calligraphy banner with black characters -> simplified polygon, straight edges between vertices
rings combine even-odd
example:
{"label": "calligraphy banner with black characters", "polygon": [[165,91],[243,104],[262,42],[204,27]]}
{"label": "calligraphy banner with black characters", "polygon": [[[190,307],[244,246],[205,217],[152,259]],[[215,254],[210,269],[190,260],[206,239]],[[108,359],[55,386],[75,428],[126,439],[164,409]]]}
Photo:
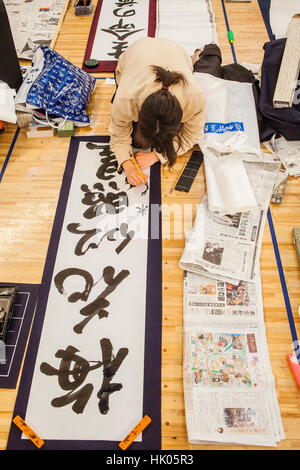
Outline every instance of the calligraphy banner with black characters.
{"label": "calligraphy banner with black characters", "polygon": [[156,6],[157,0],[99,0],[96,8],[85,53],[84,62],[88,59],[94,59],[99,61],[99,65],[91,69],[83,65],[83,69],[88,72],[111,72],[115,70],[119,57],[129,45],[137,40],[148,36],[155,37],[156,21]]}
{"label": "calligraphy banner with black characters", "polygon": [[[128,184],[125,173],[117,173],[117,162],[109,146],[109,137],[72,137],[44,271],[40,295],[13,416],[20,415],[45,442],[43,449],[119,449],[118,444],[147,413],[153,421],[133,444],[131,449],[160,449],[161,423],[161,293],[162,285],[161,266],[160,189],[160,162],[152,166],[147,184],[135,188]],[[31,442],[12,423],[7,449],[33,448]]]}

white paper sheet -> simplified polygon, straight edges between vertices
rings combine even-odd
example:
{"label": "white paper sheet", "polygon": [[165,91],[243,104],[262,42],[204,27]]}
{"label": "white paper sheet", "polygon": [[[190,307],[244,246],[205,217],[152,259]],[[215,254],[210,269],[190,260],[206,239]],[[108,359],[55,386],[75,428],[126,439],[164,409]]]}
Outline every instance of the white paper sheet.
{"label": "white paper sheet", "polygon": [[0,82],[0,120],[11,123],[17,123],[17,117],[15,111],[15,106],[14,99],[16,95],[16,90],[12,89],[4,82]]}
{"label": "white paper sheet", "polygon": [[158,0],[157,17],[156,37],[166,38],[177,42],[192,56],[195,50],[202,47],[206,44],[213,43],[217,44],[218,42],[214,16],[210,0],[188,0],[184,1],[180,0],[175,1],[171,0]]}
{"label": "white paper sheet", "polygon": [[270,21],[271,27],[276,39],[286,37],[289,23],[293,15],[300,12],[300,4],[299,0],[290,0],[286,1],[280,0],[271,0],[270,11]]}
{"label": "white paper sheet", "polygon": [[[123,439],[143,416],[144,345],[146,294],[146,276],[148,236],[148,215],[149,191],[143,195],[145,185],[135,188],[129,188],[124,175],[113,174],[113,179],[108,178],[112,173],[106,173],[106,179],[95,177],[100,164],[99,149],[87,149],[85,141],[80,144],[55,263],[53,278],[63,270],[73,267],[88,271],[93,277],[93,284],[90,296],[87,301],[80,300],[70,303],[67,296],[84,289],[84,279],[80,276],[71,276],[63,283],[64,292],[60,293],[52,280],[27,409],[25,420],[35,428],[36,432],[45,439],[84,440],[98,440],[119,441]],[[109,411],[105,414],[101,414],[98,408],[99,400],[97,396],[103,380],[103,366],[90,371],[82,385],[76,391],[88,384],[92,384],[93,391],[82,413],[77,414],[72,409],[73,402],[61,407],[51,406],[51,400],[74,393],[71,384],[69,390],[62,388],[58,380],[58,374],[48,375],[41,371],[41,365],[46,363],[59,371],[62,352],[70,345],[78,350],[77,355],[88,361],[90,367],[103,360],[99,341],[105,338],[110,340],[115,358],[121,348],[128,348],[128,353],[111,382],[122,384],[122,389],[109,395]],[[101,319],[97,315],[90,319],[81,333],[75,332],[73,328],[86,318],[80,314],[80,310],[98,297],[107,286],[103,278],[103,269],[111,265],[115,270],[115,277],[123,270],[131,272],[106,299],[110,304],[103,307],[109,314]],[[108,214],[104,206],[97,197],[100,186],[96,186],[88,198],[87,189],[101,182],[105,188],[104,194],[115,193],[117,184],[118,192],[123,191],[128,195],[130,205],[118,214]],[[106,236],[100,244],[101,238],[109,229],[120,226],[122,221],[128,223],[129,230],[135,230],[135,235],[129,244],[118,255],[115,250],[124,239],[119,232],[113,232],[108,240]],[[84,255],[75,255],[74,250],[82,235],[71,233],[66,227],[70,224],[80,224],[80,230],[97,229],[102,230],[83,244]],[[94,207],[88,203],[93,193],[92,201],[100,203],[94,218],[91,212],[84,217],[82,213]],[[71,373],[67,378],[72,382],[76,375],[76,368],[73,361],[70,368],[75,374],[73,378]],[[88,248],[90,243],[99,244],[98,248]]]}
{"label": "white paper sheet", "polygon": [[223,158],[217,159],[212,163],[207,157],[205,161],[205,170],[207,190],[210,210],[222,213],[233,214],[242,211],[251,210],[257,208],[257,203],[243,161],[243,155],[238,154],[238,159],[233,153],[228,156]]}

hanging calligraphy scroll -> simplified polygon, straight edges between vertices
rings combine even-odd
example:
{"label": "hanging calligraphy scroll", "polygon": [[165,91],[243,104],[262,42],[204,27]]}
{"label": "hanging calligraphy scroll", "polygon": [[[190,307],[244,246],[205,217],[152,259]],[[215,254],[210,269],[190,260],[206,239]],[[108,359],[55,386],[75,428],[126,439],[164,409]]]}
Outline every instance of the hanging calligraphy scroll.
{"label": "hanging calligraphy scroll", "polygon": [[[13,416],[20,415],[45,441],[44,450],[81,449],[118,449],[118,444],[147,413],[151,418],[151,424],[133,444],[132,449],[160,449],[161,292],[160,177],[160,163],[152,165],[147,184],[135,188],[128,184],[125,173],[117,173],[117,161],[109,148],[109,137],[77,137],[72,138],[46,262],[38,305]],[[7,449],[31,449],[30,443],[17,427],[12,424]]]}
{"label": "hanging calligraphy scroll", "polygon": [[93,59],[99,61],[98,67],[88,68],[83,65],[83,69],[89,72],[111,72],[115,70],[119,57],[129,45],[137,40],[148,36],[155,37],[156,17],[156,4],[157,0],[99,0],[96,8],[86,49],[84,60]]}

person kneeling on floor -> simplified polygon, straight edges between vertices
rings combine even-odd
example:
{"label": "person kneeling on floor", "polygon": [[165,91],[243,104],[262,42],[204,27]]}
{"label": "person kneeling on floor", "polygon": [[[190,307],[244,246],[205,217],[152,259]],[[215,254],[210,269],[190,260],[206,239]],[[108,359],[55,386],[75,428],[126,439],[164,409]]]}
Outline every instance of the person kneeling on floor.
{"label": "person kneeling on floor", "polygon": [[180,45],[170,40],[158,38],[144,38],[134,42],[123,52],[119,59],[115,75],[117,88],[112,103],[109,128],[110,142],[111,149],[114,153],[118,162],[118,170],[124,169],[128,182],[132,185],[137,186],[145,182],[130,157],[134,152],[137,163],[142,171],[159,161],[171,167],[175,164],[177,156],[183,154],[198,143],[203,133],[205,114],[205,95],[193,75],[193,64],[192,59]]}

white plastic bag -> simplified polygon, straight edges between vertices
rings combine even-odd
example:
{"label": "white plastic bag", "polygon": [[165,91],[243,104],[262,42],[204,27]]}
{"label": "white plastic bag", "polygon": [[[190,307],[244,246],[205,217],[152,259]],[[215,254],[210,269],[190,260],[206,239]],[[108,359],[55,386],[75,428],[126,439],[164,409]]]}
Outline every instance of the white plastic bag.
{"label": "white plastic bag", "polygon": [[10,88],[6,82],[0,82],[0,120],[6,122],[15,124],[17,121],[17,117],[15,111],[14,98],[16,94],[15,90]]}
{"label": "white plastic bag", "polygon": [[227,214],[233,214],[240,211],[250,210],[258,206],[256,201],[243,161],[260,161],[262,157],[257,120],[255,103],[251,84],[225,80],[203,73],[194,73],[195,77],[206,96],[206,122],[203,137],[199,143],[204,156],[204,160],[209,210]]}

